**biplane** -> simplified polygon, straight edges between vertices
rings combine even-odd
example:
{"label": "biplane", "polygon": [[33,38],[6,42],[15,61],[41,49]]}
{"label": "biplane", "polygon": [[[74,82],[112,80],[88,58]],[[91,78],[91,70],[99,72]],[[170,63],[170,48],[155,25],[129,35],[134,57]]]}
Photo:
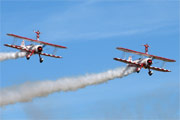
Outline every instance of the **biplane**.
{"label": "biplane", "polygon": [[153,64],[153,60],[155,59],[163,61],[163,67],[165,64],[165,62],[176,62],[175,60],[166,58],[153,55],[148,54],[148,49],[149,45],[148,44],[144,45],[145,47],[145,53],[132,50],[126,48],[118,47],[116,48],[119,50],[123,51],[124,53],[129,52],[127,53],[132,53],[138,55],[146,57],[147,58],[140,58],[136,60],[132,60],[132,56],[128,56],[130,57],[126,60],[127,59],[115,58],[113,59],[127,64],[129,68],[130,67],[136,67],[136,72],[139,73],[142,68],[148,69],[149,72],[147,73],[151,76],[153,73],[154,72],[150,70],[154,70],[164,72],[171,72],[170,70],[164,69],[162,66],[161,68],[150,66]]}
{"label": "biplane", "polygon": [[[39,59],[41,64],[43,61],[43,57],[42,59],[41,55],[57,58],[63,58],[60,56],[54,55],[58,47],[59,48],[67,48],[67,47],[54,44],[45,42],[39,40],[39,33],[40,35],[39,29],[36,33],[36,31],[34,31],[36,34],[36,40],[30,38],[24,37],[18,35],[12,34],[6,34],[9,36],[16,38],[22,39],[23,41],[22,41],[20,46],[18,45],[14,45],[14,43],[12,44],[4,44],[5,46],[13,48],[18,49],[21,51],[26,52],[26,57],[28,61],[32,55],[37,54],[39,55]],[[45,46],[51,46],[55,48],[53,52],[53,54],[43,53],[43,50]],[[24,40],[29,41],[35,43],[39,44],[38,45],[32,44],[26,46],[25,43],[25,41]]]}

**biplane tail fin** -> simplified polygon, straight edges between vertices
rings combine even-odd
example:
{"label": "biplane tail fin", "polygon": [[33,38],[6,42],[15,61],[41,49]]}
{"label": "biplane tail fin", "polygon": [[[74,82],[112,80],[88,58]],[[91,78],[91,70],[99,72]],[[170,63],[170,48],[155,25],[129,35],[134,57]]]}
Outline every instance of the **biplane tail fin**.
{"label": "biplane tail fin", "polygon": [[24,39],[21,43],[21,47],[25,47],[25,44]]}
{"label": "biplane tail fin", "polygon": [[132,62],[132,56],[129,56],[128,60],[126,60]]}

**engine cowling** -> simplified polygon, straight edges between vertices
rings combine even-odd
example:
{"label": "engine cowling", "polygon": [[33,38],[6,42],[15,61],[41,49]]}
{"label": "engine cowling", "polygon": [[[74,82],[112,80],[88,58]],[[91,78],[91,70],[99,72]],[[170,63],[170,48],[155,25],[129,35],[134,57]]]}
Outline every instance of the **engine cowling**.
{"label": "engine cowling", "polygon": [[40,53],[44,50],[43,49],[42,46],[38,46],[37,48],[37,52]]}
{"label": "engine cowling", "polygon": [[152,59],[148,59],[147,62],[147,63],[150,67],[152,64]]}

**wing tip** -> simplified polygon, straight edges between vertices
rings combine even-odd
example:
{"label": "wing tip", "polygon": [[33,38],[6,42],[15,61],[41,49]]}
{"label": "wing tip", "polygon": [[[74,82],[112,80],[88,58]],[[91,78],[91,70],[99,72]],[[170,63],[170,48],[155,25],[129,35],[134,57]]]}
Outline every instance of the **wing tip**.
{"label": "wing tip", "polygon": [[119,60],[119,58],[112,58],[115,60]]}
{"label": "wing tip", "polygon": [[169,60],[165,61],[167,60],[163,60],[163,61],[168,62],[176,62],[176,60],[171,59]]}
{"label": "wing tip", "polygon": [[118,50],[122,48],[120,47],[116,47],[117,50],[118,48]]}

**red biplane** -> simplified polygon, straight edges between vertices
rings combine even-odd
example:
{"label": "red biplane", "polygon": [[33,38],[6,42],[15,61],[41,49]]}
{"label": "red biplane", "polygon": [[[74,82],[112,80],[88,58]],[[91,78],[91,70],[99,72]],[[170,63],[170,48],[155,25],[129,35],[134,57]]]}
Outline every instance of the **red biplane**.
{"label": "red biplane", "polygon": [[[38,30],[37,32],[33,31],[37,34],[36,36],[36,40],[28,38],[13,34],[8,34],[6,35],[11,36],[15,38],[23,39],[23,40],[20,46],[11,44],[4,44],[5,46],[18,49],[21,51],[27,52],[26,53],[26,57],[28,61],[32,55],[37,54],[38,54],[40,59],[40,63],[44,62],[43,61],[43,57],[42,59],[41,55],[57,58],[62,58],[61,56],[57,56],[53,54],[49,54],[45,53],[42,52],[44,47],[47,45],[50,46],[55,47],[54,53],[55,52],[57,48],[66,48],[68,47],[58,45],[45,42],[41,41],[39,41],[39,36],[40,32]],[[31,44],[26,46],[25,45],[24,39],[25,40],[32,42],[39,43],[40,45]]]}
{"label": "red biplane", "polygon": [[[154,70],[164,72],[170,72],[172,71],[162,68],[164,67],[160,68],[151,66],[153,64],[152,60],[155,59],[160,60],[166,62],[177,62],[174,60],[170,59],[157,56],[148,54],[148,49],[149,45],[148,44],[144,45],[145,47],[145,53],[140,52],[124,48],[120,47],[117,47],[117,49],[123,51],[123,52],[127,52],[139,55],[149,57],[147,58],[140,58],[136,60],[133,61],[131,56],[127,59],[129,60],[118,58],[114,58],[114,60],[115,60],[129,64],[128,65],[128,67],[136,67],[136,72],[139,73],[142,67],[143,68],[148,69],[149,71],[148,73],[150,76],[154,73],[150,70]],[[164,63],[163,64],[164,66]]]}

